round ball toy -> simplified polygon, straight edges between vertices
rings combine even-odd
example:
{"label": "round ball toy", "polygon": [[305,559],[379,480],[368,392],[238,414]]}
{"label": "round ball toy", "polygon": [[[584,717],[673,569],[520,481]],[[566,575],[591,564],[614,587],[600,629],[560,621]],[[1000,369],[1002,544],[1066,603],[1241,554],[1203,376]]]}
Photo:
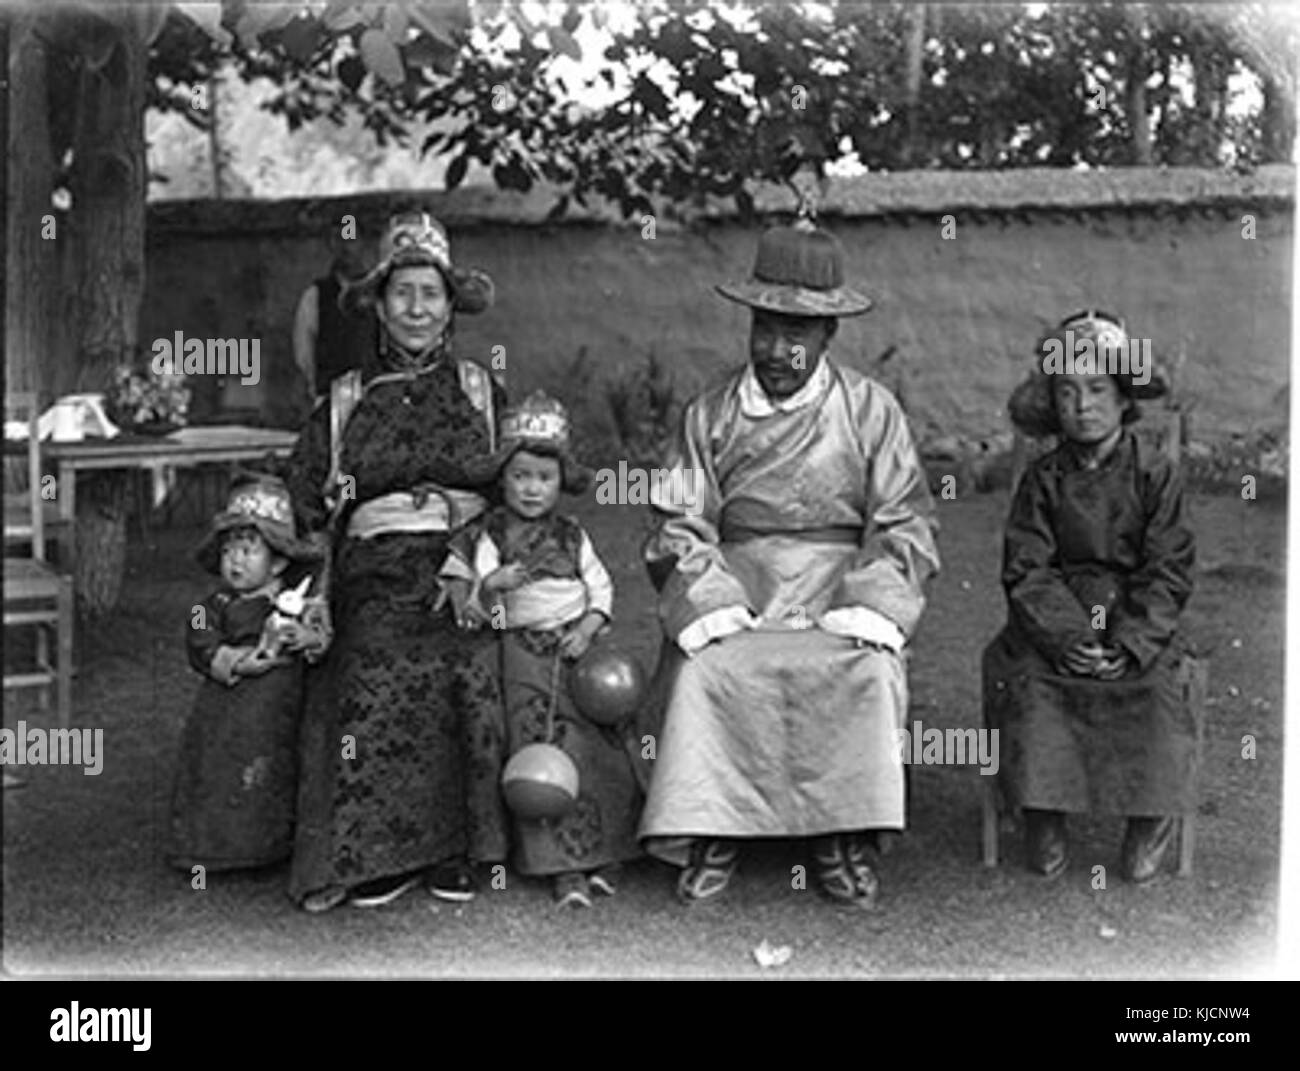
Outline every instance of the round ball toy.
{"label": "round ball toy", "polygon": [[590,721],[603,726],[619,725],[632,715],[640,704],[646,688],[646,679],[639,662],[628,654],[613,647],[599,647],[593,649],[576,662],[571,671],[569,684],[571,697],[579,712]]}
{"label": "round ball toy", "polygon": [[579,793],[579,775],[575,764],[563,750],[553,744],[535,743],[520,748],[508,761],[502,775],[503,792],[509,809],[519,818],[534,820],[563,817],[574,805]]}

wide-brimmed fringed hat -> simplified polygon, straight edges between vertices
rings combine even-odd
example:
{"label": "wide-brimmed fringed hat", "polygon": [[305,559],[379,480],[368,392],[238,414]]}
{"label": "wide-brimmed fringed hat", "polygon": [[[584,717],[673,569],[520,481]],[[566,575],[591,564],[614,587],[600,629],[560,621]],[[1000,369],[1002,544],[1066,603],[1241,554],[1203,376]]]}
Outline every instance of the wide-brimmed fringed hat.
{"label": "wide-brimmed fringed hat", "polygon": [[396,214],[390,218],[387,229],[381,241],[379,262],[344,290],[339,301],[347,311],[375,304],[391,272],[400,267],[433,266],[443,275],[454,310],[468,314],[482,313],[492,305],[495,293],[491,276],[479,269],[461,269],[454,266],[451,256],[449,240],[445,228],[428,213],[416,211]]}
{"label": "wide-brimmed fringed hat", "polygon": [[[1127,353],[1130,339],[1122,318],[1094,310],[1088,310],[1068,317],[1039,340],[1034,369],[1013,391],[1007,406],[1010,420],[1022,434],[1035,438],[1061,434],[1061,429],[1052,394],[1052,374],[1044,370],[1044,358],[1051,343],[1058,343],[1063,354],[1083,340],[1092,342],[1099,364],[1103,364],[1107,353]],[[1151,400],[1167,394],[1168,386],[1163,376],[1152,366],[1147,383],[1136,383],[1131,370],[1110,372],[1124,396],[1135,401]],[[1124,414],[1125,424],[1141,418],[1140,410],[1133,405]]]}
{"label": "wide-brimmed fringed hat", "polygon": [[322,559],[322,551],[310,542],[298,538],[289,491],[281,478],[267,474],[252,473],[241,476],[232,488],[225,509],[214,517],[207,535],[195,551],[195,559],[210,573],[219,575],[222,535],[235,528],[252,527],[260,533],[274,552],[294,562],[313,562]]}
{"label": "wide-brimmed fringed hat", "polygon": [[756,309],[793,316],[810,317],[848,317],[867,313],[874,303],[867,296],[844,284],[844,248],[833,235],[819,228],[809,218],[801,218],[794,225],[769,228],[760,238],[753,273],[748,281],[717,285],[718,292],[729,299]]}
{"label": "wide-brimmed fringed hat", "polygon": [[527,397],[520,405],[507,409],[501,419],[499,431],[499,447],[494,453],[471,461],[467,464],[466,473],[469,482],[477,486],[489,485],[495,482],[512,456],[521,449],[558,458],[561,468],[562,491],[571,494],[580,494],[586,490],[593,477],[592,471],[577,461],[571,450],[569,416],[563,404],[541,391],[536,391]]}

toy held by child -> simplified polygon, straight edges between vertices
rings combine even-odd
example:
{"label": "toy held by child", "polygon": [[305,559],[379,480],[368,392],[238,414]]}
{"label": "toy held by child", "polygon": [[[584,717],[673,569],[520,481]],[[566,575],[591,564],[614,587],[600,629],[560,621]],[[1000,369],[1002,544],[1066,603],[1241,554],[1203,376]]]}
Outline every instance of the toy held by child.
{"label": "toy held by child", "polygon": [[285,581],[320,560],[320,551],[296,536],[288,491],[276,477],[257,475],[238,482],[195,555],[205,569],[220,576],[222,584],[192,610],[187,641],[189,664],[204,676],[183,732],[173,794],[168,862],[181,868],[234,869],[267,865],[287,858],[292,847],[297,775],[297,733],[302,699],[303,663],[320,659],[331,641],[327,614],[306,593],[313,579],[308,572],[290,590]]}
{"label": "toy held by child", "polygon": [[619,863],[640,854],[635,835],[641,799],[628,751],[630,728],[598,725],[579,714],[569,693],[560,663],[580,658],[612,619],[612,583],[585,530],[574,520],[555,511],[560,493],[581,494],[591,476],[570,454],[568,414],[559,403],[538,392],[502,418],[500,450],[477,465],[472,477],[485,483],[500,482],[504,504],[490,510],[455,537],[439,575],[459,623],[468,629],[488,625],[500,630],[501,666],[509,749],[512,753],[529,744],[550,742],[563,750],[579,770],[579,791],[575,806],[562,818],[539,820],[515,819],[515,865],[524,874],[553,876],[556,901],[565,906],[590,906],[592,892],[613,895]]}
{"label": "toy held by child", "polygon": [[260,658],[274,659],[282,655],[294,642],[300,642],[301,625],[310,606],[307,594],[314,578],[308,575],[294,588],[284,590],[275,596],[272,612],[267,616],[255,655]]}
{"label": "toy held by child", "polygon": [[1005,537],[1003,580],[1009,610],[1007,626],[984,652],[984,707],[986,724],[1000,731],[1000,788],[1010,805],[1024,809],[1029,866],[1050,877],[1068,865],[1066,813],[1107,813],[1127,816],[1121,870],[1127,879],[1142,883],[1156,876],[1174,832],[1174,817],[1193,805],[1196,727],[1185,687],[1195,663],[1177,628],[1191,591],[1195,539],[1185,523],[1181,483],[1174,462],[1130,429],[1140,415],[1135,401],[1163,395],[1166,386],[1154,372],[1105,361],[1106,355],[1131,353],[1122,323],[1106,314],[1084,313],[1064,321],[1047,343],[1094,346],[1102,371],[1037,371],[1016,390],[1008,407],[1013,421],[1027,436],[1060,435],[1061,445],[1032,464],[1016,489]]}

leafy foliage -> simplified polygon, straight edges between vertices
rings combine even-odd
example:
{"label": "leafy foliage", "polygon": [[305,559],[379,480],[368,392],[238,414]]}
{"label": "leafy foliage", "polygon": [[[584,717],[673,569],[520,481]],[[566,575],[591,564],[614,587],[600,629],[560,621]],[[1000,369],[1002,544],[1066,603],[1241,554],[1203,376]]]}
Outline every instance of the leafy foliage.
{"label": "leafy foliage", "polygon": [[606,383],[604,392],[618,440],[619,453],[635,466],[652,467],[664,464],[680,419],[685,392],[679,390],[679,383],[652,348],[646,355],[644,363],[633,366],[619,377]]}
{"label": "leafy foliage", "polygon": [[[614,32],[586,88],[600,87],[612,98],[605,106],[579,105],[564,82],[563,63],[582,56],[578,30],[606,24],[602,7],[552,4],[547,25],[533,24],[517,0],[425,4],[317,2],[302,7],[260,7],[246,0],[224,0],[220,24],[202,29],[177,12],[168,18],[151,51],[156,106],[191,108],[181,87],[207,76],[220,56],[233,55],[244,78],[269,77],[279,88],[270,106],[293,127],[322,116],[337,121],[356,108],[379,143],[406,144],[413,120],[439,121],[447,128],[428,136],[420,149],[448,155],[447,186],[463,181],[473,160],[485,166],[502,189],[526,191],[543,181],[561,190],[556,214],[599,194],[630,215],[650,211],[657,197],[686,203],[724,196],[748,212],[756,181],[790,181],[803,169],[823,176],[828,165],[848,156],[873,170],[1149,164],[1246,166],[1290,158],[1296,36],[1257,5],[1238,5],[1230,14],[1194,5],[1069,4],[979,6],[857,3],[721,3],[717,0],[645,0],[630,27]],[[1263,86],[1264,109],[1246,117],[1229,114],[1229,79],[1249,71]],[[1190,104],[1181,82],[1195,88]]]}

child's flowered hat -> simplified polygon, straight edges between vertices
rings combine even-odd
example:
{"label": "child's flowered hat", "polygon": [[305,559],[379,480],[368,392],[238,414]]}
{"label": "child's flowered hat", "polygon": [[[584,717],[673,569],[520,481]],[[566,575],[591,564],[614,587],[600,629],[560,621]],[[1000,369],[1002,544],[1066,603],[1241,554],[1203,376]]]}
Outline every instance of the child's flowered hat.
{"label": "child's flowered hat", "polygon": [[294,562],[319,561],[322,557],[321,550],[309,542],[298,538],[288,489],[279,477],[253,472],[240,478],[232,488],[226,507],[213,520],[206,536],[195,552],[196,560],[210,573],[219,574],[222,535],[229,530],[244,527],[253,527],[261,534],[273,551]]}
{"label": "child's flowered hat", "polygon": [[566,493],[579,494],[586,490],[592,478],[592,471],[577,461],[571,452],[569,415],[563,404],[541,391],[535,391],[521,404],[506,410],[501,419],[499,430],[499,448],[495,453],[472,461],[467,465],[467,475],[470,483],[481,486],[495,482],[511,457],[521,449],[559,459],[562,473],[562,488]]}
{"label": "child's flowered hat", "polygon": [[[1035,369],[1012,391],[1007,407],[1010,420],[1022,434],[1034,438],[1060,434],[1061,430],[1052,393],[1052,377],[1044,368],[1044,357],[1053,343],[1060,345],[1062,353],[1082,341],[1090,341],[1098,354],[1128,352],[1130,337],[1121,318],[1107,313],[1088,310],[1069,317],[1040,339],[1035,358]],[[1136,383],[1131,369],[1112,372],[1122,395],[1135,401],[1159,398],[1167,393],[1167,382],[1153,366],[1146,382]],[[1134,405],[1124,413],[1124,422],[1130,423],[1140,418],[1140,411]]]}

